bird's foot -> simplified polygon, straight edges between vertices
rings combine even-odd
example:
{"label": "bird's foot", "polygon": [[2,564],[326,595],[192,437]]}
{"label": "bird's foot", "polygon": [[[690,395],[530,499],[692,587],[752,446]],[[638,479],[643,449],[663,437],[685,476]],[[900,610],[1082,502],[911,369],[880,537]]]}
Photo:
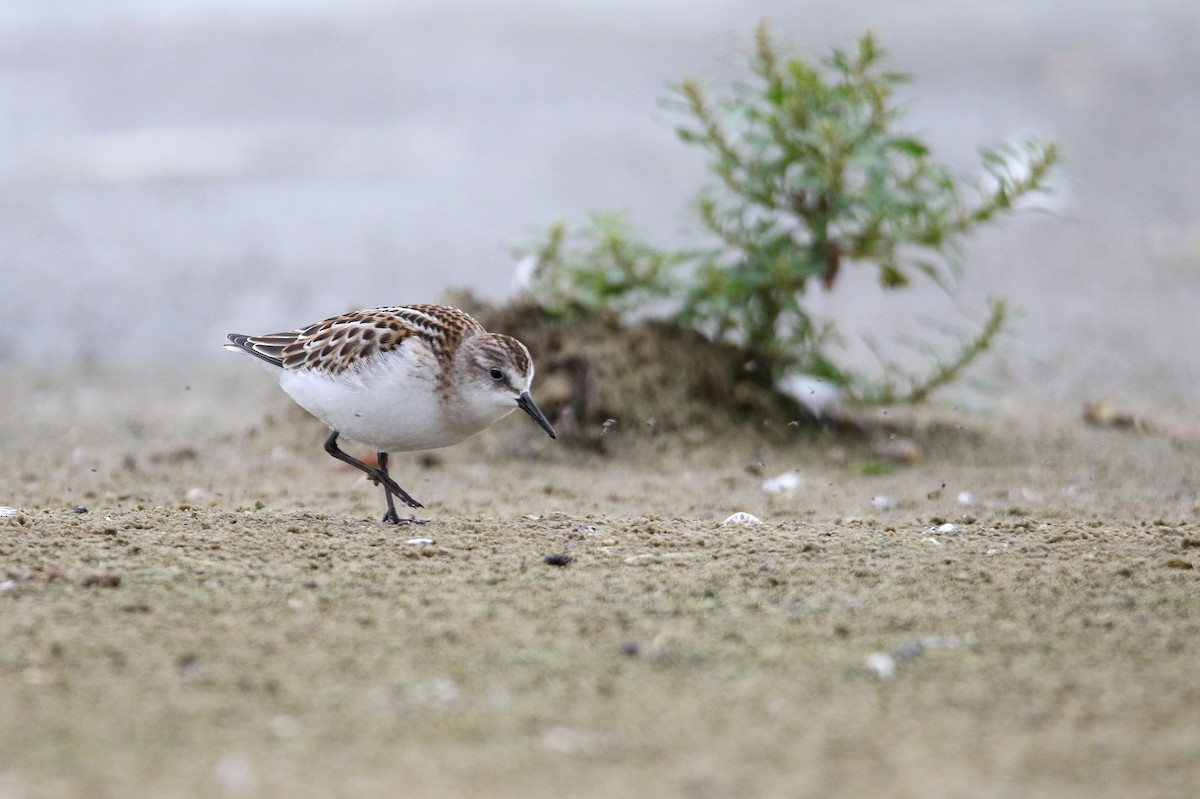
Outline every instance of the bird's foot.
{"label": "bird's foot", "polygon": [[429,520],[418,519],[411,517],[401,517],[393,510],[389,510],[382,519],[383,523],[399,525],[409,525],[407,524],[422,525],[427,524]]}

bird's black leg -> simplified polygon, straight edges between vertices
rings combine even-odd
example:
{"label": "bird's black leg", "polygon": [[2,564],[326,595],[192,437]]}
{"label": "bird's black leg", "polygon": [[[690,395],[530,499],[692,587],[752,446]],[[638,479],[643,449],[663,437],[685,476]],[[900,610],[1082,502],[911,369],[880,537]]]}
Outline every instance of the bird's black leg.
{"label": "bird's black leg", "polygon": [[382,485],[388,496],[388,513],[384,520],[393,523],[398,523],[402,520],[396,514],[392,500],[393,496],[412,508],[424,507],[411,497],[388,476],[386,469],[386,453],[381,453],[380,468],[373,468],[347,454],[337,446],[338,432],[334,430],[324,443],[325,450],[332,456],[364,472],[377,484]]}
{"label": "bird's black leg", "polygon": [[[391,493],[385,486],[385,497],[387,505],[387,511],[382,521],[386,523],[399,524],[401,520],[396,511]],[[388,457],[388,453],[380,450],[377,454],[379,469],[385,477],[391,479],[387,469]]]}

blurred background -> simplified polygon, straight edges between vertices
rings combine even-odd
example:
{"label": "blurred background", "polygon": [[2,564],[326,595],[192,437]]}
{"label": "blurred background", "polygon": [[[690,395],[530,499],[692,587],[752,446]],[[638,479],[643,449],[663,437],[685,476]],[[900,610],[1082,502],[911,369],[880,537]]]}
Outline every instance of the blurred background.
{"label": "blurred background", "polygon": [[[290,329],[354,307],[434,301],[462,286],[489,300],[512,296],[513,248],[558,218],[581,222],[592,210],[625,209],[652,241],[677,242],[695,229],[687,203],[707,177],[702,154],[676,142],[673,113],[661,106],[667,84],[690,74],[715,82],[730,74],[760,17],[770,20],[778,40],[806,58],[819,57],[872,29],[892,55],[891,66],[915,77],[905,91],[909,126],[930,140],[938,157],[968,174],[978,169],[976,149],[1031,134],[1060,141],[1065,157],[1056,194],[1047,209],[1011,219],[972,241],[962,301],[978,308],[989,293],[1007,296],[1024,312],[1004,355],[985,366],[1011,396],[1071,402],[1099,396],[1135,406],[1190,412],[1200,374],[1200,7],[1194,0],[993,3],[962,0],[803,2],[774,0],[198,0],[4,0],[0,13],[0,369],[16,380],[29,365],[122,364],[228,360],[230,370],[248,368],[220,350],[225,333]],[[908,292],[899,304],[881,296],[864,273],[818,301],[851,329],[868,330],[923,311],[937,289]]]}

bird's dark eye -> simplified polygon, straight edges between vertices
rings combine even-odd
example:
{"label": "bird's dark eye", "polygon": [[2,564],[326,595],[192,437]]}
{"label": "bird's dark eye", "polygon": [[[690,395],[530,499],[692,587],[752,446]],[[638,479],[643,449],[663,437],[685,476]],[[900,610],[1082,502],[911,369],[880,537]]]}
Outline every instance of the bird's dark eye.
{"label": "bird's dark eye", "polygon": [[492,368],[489,373],[494,380],[499,381],[504,378],[504,374],[500,369],[496,368]]}

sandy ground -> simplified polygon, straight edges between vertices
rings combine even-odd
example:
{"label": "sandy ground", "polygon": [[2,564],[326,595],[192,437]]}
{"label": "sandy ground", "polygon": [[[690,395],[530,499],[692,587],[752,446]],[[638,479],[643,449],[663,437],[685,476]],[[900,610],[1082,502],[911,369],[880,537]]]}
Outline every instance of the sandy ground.
{"label": "sandy ground", "polygon": [[[1200,371],[1200,186],[1196,155],[1199,12],[1196,2],[987,3],[615,2],[126,0],[90,6],[7,0],[0,14],[0,503],[0,598],[0,799],[52,797],[853,797],[1200,797],[1200,472],[1195,397]],[[1002,354],[973,373],[993,386],[983,401],[883,415],[923,456],[915,465],[881,469],[872,440],[768,420],[765,433],[714,421],[715,430],[668,433],[623,413],[600,455],[549,440],[523,417],[437,457],[397,457],[394,474],[425,506],[423,527],[384,527],[380,491],[321,452],[322,430],[294,413],[266,375],[218,349],[226,331],[286,329],[352,307],[431,301],[460,286],[493,300],[510,290],[509,246],[554,220],[622,207],[659,242],[688,234],[687,202],[705,177],[701,160],[675,142],[663,84],[689,74],[713,80],[760,15],[809,58],[872,28],[916,82],[905,96],[913,125],[955,169],[975,170],[975,147],[1032,133],[1060,141],[1067,159],[1052,214],[1028,215],[971,241],[963,303],[1004,295],[1023,313]],[[886,299],[860,271],[819,307],[848,333],[889,338],[917,319],[947,322],[925,289]],[[1079,418],[1088,398],[1151,417],[1131,429],[1095,429]],[[792,492],[765,493],[762,482],[794,471]],[[761,526],[721,526],[735,511],[756,514]],[[661,406],[649,380],[640,407]]]}
{"label": "sandy ground", "polygon": [[[425,526],[383,526],[379,491],[320,452],[321,428],[299,419],[263,373],[235,368],[155,375],[107,370],[68,375],[10,374],[0,390],[0,504],[14,509],[0,524],[0,797],[322,796],[655,797],[1194,797],[1200,789],[1200,467],[1186,430],[1175,437],[1084,426],[1076,408],[1035,408],[967,416],[936,406],[894,422],[924,451],[919,463],[876,475],[869,444],[810,429],[785,440],[740,435],[653,435],[626,424],[605,456],[560,446],[515,415],[477,440],[431,457],[398,457],[393,473],[425,506]],[[765,493],[763,480],[795,469],[801,481],[792,493]],[[759,526],[721,525],[737,510],[761,517]]]}

